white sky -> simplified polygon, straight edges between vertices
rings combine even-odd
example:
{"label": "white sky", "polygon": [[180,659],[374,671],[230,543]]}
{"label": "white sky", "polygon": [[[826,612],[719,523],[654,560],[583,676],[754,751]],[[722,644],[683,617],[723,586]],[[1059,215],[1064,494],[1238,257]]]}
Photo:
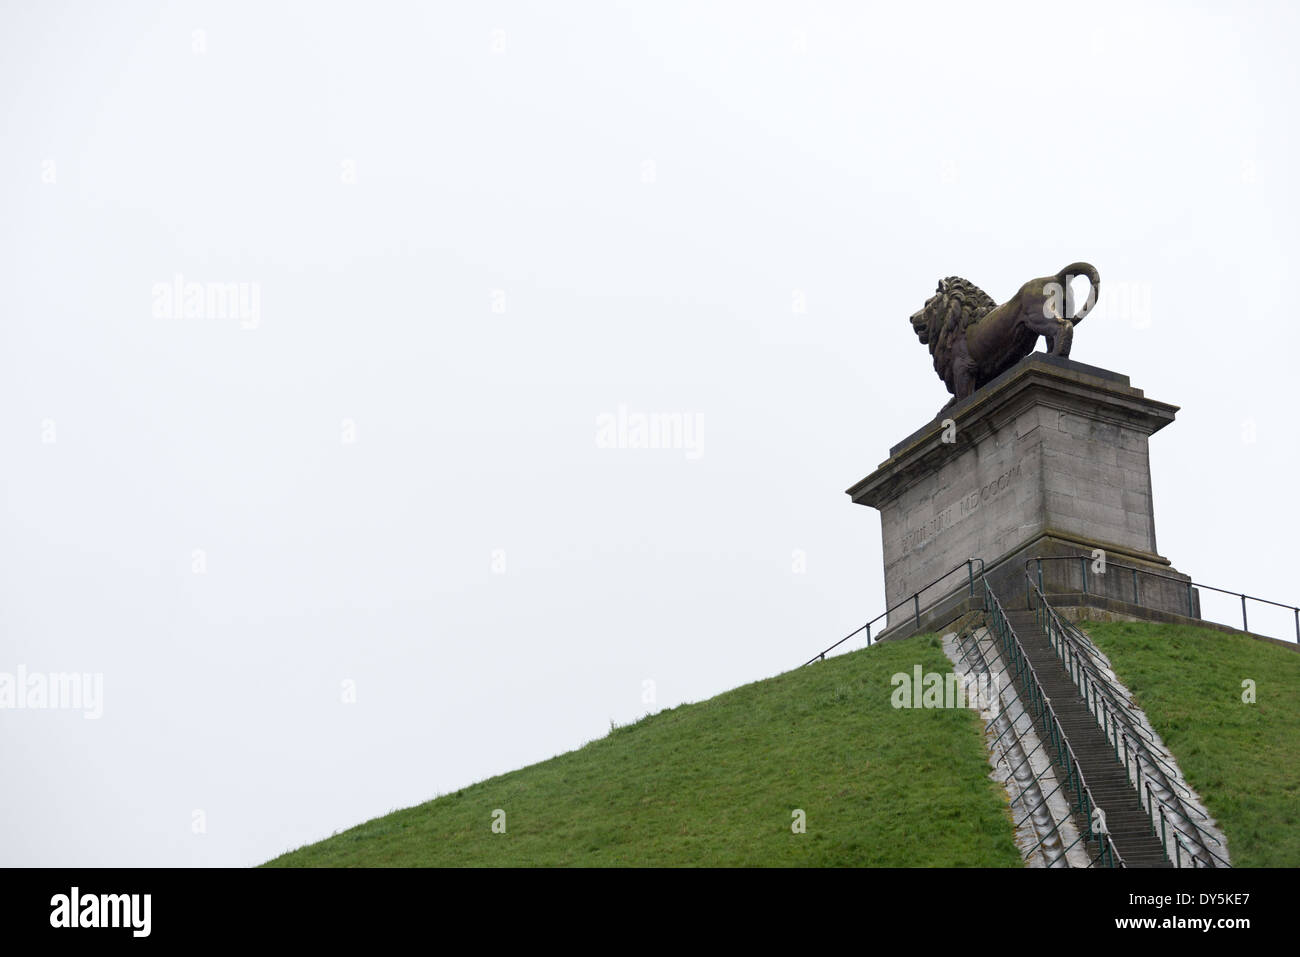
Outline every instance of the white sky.
{"label": "white sky", "polygon": [[[1024,281],[1085,258],[1102,271],[1102,300],[1075,336],[1073,359],[1115,370],[1182,413],[1151,445],[1159,550],[1196,579],[1296,603],[1294,272],[1299,259],[1296,12],[1283,4],[1098,4],[1046,14],[1040,5],[768,4],[28,3],[6,3],[0,16],[0,275],[5,293],[0,351],[0,671],[102,673],[103,718],[68,710],[0,710],[0,864],[34,865],[249,865],[385,812],[573,748],[649,711],[703,698],[792,667],[884,607],[878,515],[842,494],[948,399],[907,321],[943,275],[965,275],[1002,302]],[[155,318],[154,284],[256,283],[258,320]],[[596,419],[625,407],[629,413],[682,413],[700,426],[698,450],[598,448]]]}

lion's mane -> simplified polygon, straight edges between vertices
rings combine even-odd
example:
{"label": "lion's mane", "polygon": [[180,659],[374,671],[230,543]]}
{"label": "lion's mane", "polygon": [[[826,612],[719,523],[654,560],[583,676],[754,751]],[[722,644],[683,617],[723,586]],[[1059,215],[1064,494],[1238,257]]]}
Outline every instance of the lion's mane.
{"label": "lion's mane", "polygon": [[976,285],[960,277],[952,276],[941,280],[934,296],[927,302],[925,310],[926,326],[924,337],[917,330],[922,342],[928,342],[935,370],[953,391],[953,350],[956,337],[965,334],[965,329],[997,307],[997,303]]}

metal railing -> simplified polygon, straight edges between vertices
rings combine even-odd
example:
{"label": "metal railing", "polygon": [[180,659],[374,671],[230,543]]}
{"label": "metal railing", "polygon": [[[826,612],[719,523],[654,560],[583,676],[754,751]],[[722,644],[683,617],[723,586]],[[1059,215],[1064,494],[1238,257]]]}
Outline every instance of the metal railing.
{"label": "metal railing", "polygon": [[[1100,653],[1086,636],[1074,625],[1061,618],[1038,589],[1034,588],[1031,609],[1035,611],[1037,623],[1044,633],[1071,680],[1079,690],[1095,716],[1098,700],[1123,720],[1138,737],[1154,744],[1154,739],[1141,724],[1125,702],[1117,687],[1094,664],[1101,658]],[[1152,761],[1171,771],[1169,764],[1152,753]],[[1104,715],[1097,718],[1105,731]],[[1187,794],[1191,795],[1188,788],[1178,785]]]}
{"label": "metal railing", "polygon": [[[1025,710],[1046,735],[1046,742],[1051,744],[1055,762],[1066,775],[1053,793],[1065,785],[1073,794],[1072,808],[1078,812],[1082,826],[1079,837],[1062,851],[1054,861],[1063,859],[1068,851],[1081,840],[1086,843],[1091,840],[1092,813],[1097,804],[1087,783],[1081,766],[1067,738],[1055,711],[1043,689],[1035,669],[1009,622],[1005,612],[987,580],[983,579],[986,607],[990,620],[991,629],[998,637],[1010,669],[1014,667],[1013,682],[1019,680],[1024,690]],[[1097,853],[1090,856],[1091,863],[1114,867],[1126,867],[1123,857],[1115,846],[1108,832],[1096,833]]]}
{"label": "metal railing", "polygon": [[[969,594],[973,598],[976,594],[975,577],[983,578],[984,570],[984,561],[979,558],[971,558],[955,566],[908,597],[888,608],[882,613],[856,629],[804,663],[805,666],[819,660],[824,660],[827,654],[845,642],[865,631],[867,647],[872,643],[872,627],[882,619],[886,619],[890,613],[907,605],[912,605],[915,624],[919,629],[921,620],[920,596],[960,570],[966,570]],[[939,601],[951,596],[951,591],[939,597],[933,604],[925,606],[927,610]],[[980,570],[977,577],[974,569],[977,562]]]}
{"label": "metal railing", "polygon": [[[1060,828],[1072,814],[1069,808],[1059,821],[1047,803],[1061,787],[1060,783],[1044,796],[1042,792],[1043,778],[1052,768],[1051,758],[1046,758],[1041,769],[1035,774],[1032,758],[1046,744],[1047,738],[1039,738],[1038,743],[1030,747],[1025,734],[1016,726],[1029,715],[1022,699],[1012,686],[1013,698],[984,725],[986,736],[1002,721],[1005,727],[987,744],[990,752],[999,747],[1008,769],[1005,783],[1013,808],[1018,801],[1028,811],[1012,826],[1017,830],[1027,821],[1033,820],[1032,827],[1038,838],[1022,857],[1022,862],[1026,862],[1036,853],[1040,854],[1049,868],[1059,865],[1068,867],[1066,852],[1077,840],[1052,858],[1048,840],[1054,838],[1058,847],[1065,838]],[[992,629],[968,629],[956,639],[956,650],[963,652],[954,662],[954,669],[966,662],[967,675],[982,670],[994,688],[1000,687],[1000,679],[1010,668],[1006,664],[994,675],[981,645],[981,639],[995,644]],[[1013,716],[1009,713],[1013,704],[1020,704],[1020,713]],[[1016,776],[1027,765],[1026,778]],[[1013,794],[1012,781],[1017,784]]]}
{"label": "metal railing", "polygon": [[[1048,868],[1067,861],[1067,853],[1081,841],[1086,845],[1095,839],[1091,831],[1092,813],[1097,804],[1087,784],[1083,771],[1032,665],[1006,617],[1005,612],[985,576],[983,559],[973,558],[955,566],[902,601],[893,605],[807,661],[804,666],[824,659],[829,652],[865,631],[867,646],[872,644],[872,627],[892,612],[910,604],[916,628],[921,626],[920,596],[959,571],[965,570],[969,597],[975,597],[978,576],[984,611],[990,616],[989,633],[997,637],[1007,664],[999,674],[1014,669],[1013,682],[1018,679],[1024,691],[1015,698],[1022,710],[1016,721],[1025,716],[1044,730],[1044,738],[1010,771],[1013,775],[1040,748],[1050,744],[1051,760],[1064,774],[1058,784],[1016,823],[1017,829],[1059,791],[1068,792],[1071,809],[1080,813],[1083,824],[1078,837],[1047,862]],[[1108,832],[1095,835],[1096,853],[1088,852],[1089,866],[1127,867]],[[1063,817],[1027,851],[1023,859],[1028,860],[1049,836],[1059,835]],[[955,594],[953,589],[926,606],[926,610]],[[985,728],[991,728],[1005,712],[1005,707]],[[1003,731],[1012,730],[1019,737],[1013,720]],[[1030,780],[1037,782],[1046,769]]]}
{"label": "metal railing", "polygon": [[[1175,867],[1182,868],[1182,852],[1186,851],[1194,869],[1203,865],[1207,867],[1232,867],[1227,860],[1207,849],[1199,838],[1209,836],[1197,827],[1198,837],[1170,823],[1166,814],[1168,805],[1153,796],[1151,792],[1151,786],[1148,781],[1146,788],[1148,807],[1154,803],[1159,805],[1160,837],[1162,845],[1167,847],[1169,840],[1167,833],[1170,828],[1174,831],[1173,842],[1175,849]],[[1179,839],[1178,834],[1198,841],[1200,847],[1189,847],[1186,842]],[[1215,864],[1202,856],[1202,852],[1207,853],[1220,863]]]}
{"label": "metal railing", "polygon": [[[1159,836],[1165,857],[1181,868],[1182,851],[1186,851],[1194,866],[1229,867],[1231,863],[1208,847],[1211,843],[1222,847],[1222,842],[1193,821],[1193,813],[1208,821],[1208,816],[1185,802],[1178,792],[1190,799],[1192,791],[1180,781],[1178,771],[1164,758],[1173,758],[1160,748],[1129,706],[1124,694],[1097,665],[1103,657],[1083,631],[1060,617],[1027,572],[1027,587],[1037,623],[1113,749],[1115,760],[1123,766],[1128,783],[1135,788],[1139,807],[1150,819],[1153,835]],[[1180,828],[1169,819],[1166,810],[1192,828],[1194,834]],[[1169,795],[1169,802],[1156,798],[1152,792],[1153,782]],[[1169,855],[1169,831],[1173,832],[1174,856]],[[1191,847],[1177,836],[1182,835],[1193,842]],[[1146,764],[1146,778],[1143,782],[1143,760]],[[1145,807],[1142,800],[1144,792],[1147,798]]]}
{"label": "metal railing", "polygon": [[[1277,602],[1176,577],[1106,558],[1104,567],[1124,569],[1130,572],[1132,584],[1133,604],[1142,605],[1139,584],[1139,575],[1175,583],[1186,588],[1187,617],[1202,618],[1194,598],[1194,590],[1205,590],[1239,598],[1241,605],[1242,631],[1249,631],[1247,601],[1254,601],[1262,604],[1293,611],[1296,641],[1300,644],[1300,606]],[[1089,565],[1097,560],[1090,556],[1040,556],[1025,560],[1027,574],[1032,563],[1036,563],[1038,588],[1043,591],[1042,562],[1053,561],[1078,563],[1081,570],[1083,595],[1089,594]],[[1098,574],[1109,576],[1110,571],[1094,573],[1094,577]],[[1097,592],[1106,598],[1106,592]]]}

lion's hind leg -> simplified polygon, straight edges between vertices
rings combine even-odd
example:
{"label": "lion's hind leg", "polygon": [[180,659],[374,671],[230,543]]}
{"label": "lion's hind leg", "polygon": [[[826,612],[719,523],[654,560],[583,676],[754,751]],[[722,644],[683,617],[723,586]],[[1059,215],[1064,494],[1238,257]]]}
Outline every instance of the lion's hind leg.
{"label": "lion's hind leg", "polygon": [[1068,357],[1072,340],[1073,322],[1050,315],[1031,314],[1023,318],[1024,325],[1035,334],[1045,337],[1048,354],[1064,357]]}
{"label": "lion's hind leg", "polygon": [[1070,320],[1062,320],[1060,326],[1058,334],[1054,337],[1049,337],[1049,347],[1051,354],[1065,358],[1069,357],[1072,342],[1073,324]]}

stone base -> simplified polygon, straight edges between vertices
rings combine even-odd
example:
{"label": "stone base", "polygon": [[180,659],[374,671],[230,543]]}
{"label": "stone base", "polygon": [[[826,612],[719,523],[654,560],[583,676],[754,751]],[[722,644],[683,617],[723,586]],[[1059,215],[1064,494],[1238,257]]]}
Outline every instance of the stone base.
{"label": "stone base", "polygon": [[[1110,562],[1138,569],[1138,605],[1183,616],[1200,616],[1195,591],[1156,549],[1148,449],[1149,436],[1174,420],[1177,407],[1146,398],[1124,375],[1036,352],[891,449],[890,459],[847,491],[854,502],[878,508],[881,515],[889,632],[917,615],[915,610],[951,600],[969,586],[964,570],[927,589],[933,581],[972,557],[981,559],[998,594],[1023,593],[1027,560],[1087,556],[1103,550],[1110,570],[1102,577],[1087,569],[1092,591],[1132,603],[1133,572]],[[1042,588],[1048,593],[1085,592],[1080,561],[1047,560],[1042,563]],[[920,600],[895,609],[924,588]],[[1031,565],[1036,582],[1039,564]]]}
{"label": "stone base", "polygon": [[[1027,575],[1051,600],[1055,596],[1086,594],[1115,600],[1186,619],[1200,619],[1199,595],[1190,578],[1174,569],[1166,559],[1130,551],[1100,540],[1049,531],[987,567],[989,582],[999,595],[1028,595],[1026,580]],[[1098,549],[1106,553],[1106,572],[1099,575],[1093,556]]]}

